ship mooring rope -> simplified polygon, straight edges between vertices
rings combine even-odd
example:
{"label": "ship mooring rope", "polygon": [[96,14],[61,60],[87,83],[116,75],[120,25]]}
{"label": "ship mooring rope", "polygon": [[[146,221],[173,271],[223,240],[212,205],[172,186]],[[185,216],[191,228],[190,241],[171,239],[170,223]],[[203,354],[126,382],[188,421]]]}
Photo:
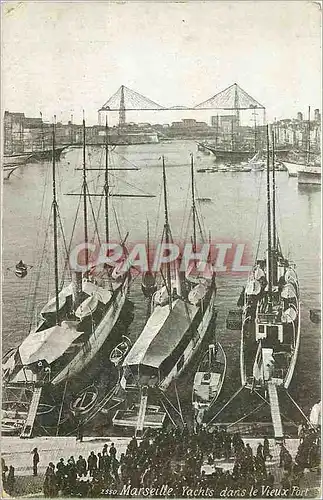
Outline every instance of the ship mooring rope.
{"label": "ship mooring rope", "polygon": [[[280,415],[288,422],[292,424],[296,427],[298,427],[298,426],[294,421],[290,420],[287,416],[280,412]],[[256,390],[252,391],[259,396],[257,397],[259,397],[270,406],[270,402],[265,398]]]}
{"label": "ship mooring rope", "polygon": [[226,404],[214,415],[210,421],[206,423],[206,427],[208,427],[222,412],[235,398],[245,387],[243,384],[230,398]]}
{"label": "ship mooring rope", "polygon": [[183,417],[183,415],[182,411],[179,397],[178,393],[177,388],[176,380],[174,380],[175,393],[176,393],[177,400],[180,413],[180,416],[183,424],[185,424]]}
{"label": "ship mooring rope", "polygon": [[308,424],[310,425],[310,427],[314,428],[313,424],[310,421],[306,415],[300,407],[292,397],[286,388],[286,392],[288,396],[296,407],[300,412],[305,419]]}
{"label": "ship mooring rope", "polygon": [[255,413],[265,405],[265,403],[263,402],[250,412],[242,417],[236,421],[227,425],[227,429],[233,426],[246,419],[246,418],[254,413]]}

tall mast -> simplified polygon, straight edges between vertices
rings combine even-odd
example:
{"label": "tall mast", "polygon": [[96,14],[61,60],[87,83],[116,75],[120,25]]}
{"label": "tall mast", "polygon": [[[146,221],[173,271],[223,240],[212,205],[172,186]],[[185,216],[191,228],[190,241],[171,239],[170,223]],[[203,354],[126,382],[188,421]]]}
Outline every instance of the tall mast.
{"label": "tall mast", "polygon": [[147,226],[147,253],[148,267],[148,271],[150,270],[149,259],[149,250],[150,252],[149,247],[150,242],[149,239],[150,235],[149,234],[149,223],[148,218],[146,222]]}
{"label": "tall mast", "polygon": [[[41,124],[41,151],[44,151],[45,147],[44,149],[44,132],[42,116],[42,112],[40,112]],[[54,155],[54,150],[53,153]]]}
{"label": "tall mast", "polygon": [[310,109],[311,109],[309,105],[308,110],[308,148],[307,163],[309,163],[310,159]]}
{"label": "tall mast", "polygon": [[257,124],[256,113],[255,109],[253,113],[254,117],[254,151],[256,154],[257,150]]}
{"label": "tall mast", "polygon": [[191,185],[192,203],[193,223],[193,251],[196,252],[196,240],[197,242],[196,233],[196,215],[195,196],[194,175],[194,168],[193,155],[191,152]]}
{"label": "tall mast", "polygon": [[216,147],[218,146],[218,142],[219,128],[219,116],[217,113],[216,128]]}
{"label": "tall mast", "polygon": [[52,134],[52,189],[53,199],[52,203],[53,211],[53,224],[54,236],[53,240],[54,250],[54,262],[55,284],[55,322],[57,326],[59,323],[59,288],[58,279],[59,281],[58,272],[58,239],[57,216],[57,209],[56,186],[56,170],[55,147],[55,140],[56,116],[54,119]]}
{"label": "tall mast", "polygon": [[105,182],[104,186],[105,200],[105,227],[106,243],[109,243],[109,185],[108,168],[109,162],[108,141],[108,127],[107,116],[106,118],[105,133],[106,135],[105,140],[106,138],[105,145]]}
{"label": "tall mast", "polygon": [[[84,229],[84,241],[87,246],[88,240],[88,231],[87,210],[87,190],[86,167],[86,133],[85,120],[83,115],[83,207]],[[88,254],[88,250],[86,247],[85,252],[85,265],[88,266],[89,257]]]}
{"label": "tall mast", "polygon": [[274,127],[272,130],[272,213],[273,221],[272,219],[273,225],[273,249],[276,250],[276,196],[276,189],[275,168],[275,136]]}
{"label": "tall mast", "polygon": [[[163,155],[162,160],[163,179],[164,201],[164,213],[165,221],[164,225],[165,235],[165,242],[167,246],[170,242],[170,237],[168,212],[167,193],[166,177],[165,164],[165,159]],[[170,309],[172,306],[172,298],[171,281],[170,264],[171,263],[167,262],[166,267],[166,271],[167,285],[169,297],[169,303]]]}
{"label": "tall mast", "polygon": [[267,135],[267,238],[268,238],[267,242],[268,246],[267,251],[267,267],[268,277],[267,275],[268,283],[268,295],[269,309],[271,313],[272,280],[272,249],[271,226],[271,209],[270,186],[270,160],[269,129],[268,124],[266,129]]}

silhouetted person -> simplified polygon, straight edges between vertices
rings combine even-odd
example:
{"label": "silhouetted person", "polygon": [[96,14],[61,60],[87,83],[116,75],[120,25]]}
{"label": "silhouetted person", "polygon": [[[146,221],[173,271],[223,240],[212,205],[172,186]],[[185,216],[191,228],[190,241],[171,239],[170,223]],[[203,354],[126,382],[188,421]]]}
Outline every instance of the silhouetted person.
{"label": "silhouetted person", "polygon": [[86,476],[86,468],[87,470],[86,460],[80,454],[79,458],[76,463],[77,472],[79,476]]}
{"label": "silhouetted person", "polygon": [[8,467],[6,466],[5,461],[2,456],[1,459],[1,465],[2,479],[2,483],[4,484],[6,480],[6,472],[8,471]]}
{"label": "silhouetted person", "polygon": [[6,482],[6,492],[10,495],[12,495],[13,494],[15,478],[14,475],[14,467],[11,465],[10,465],[8,474]]}
{"label": "silhouetted person", "polygon": [[268,456],[271,460],[273,458],[271,454],[270,455],[269,441],[267,437],[264,438],[263,451],[263,455],[265,462]]}
{"label": "silhouetted person", "polygon": [[114,443],[112,443],[109,450],[109,455],[110,453],[111,458],[115,458],[117,450],[116,449],[114,445]]}
{"label": "silhouetted person", "polygon": [[37,476],[38,470],[38,465],[40,458],[39,460],[39,456],[37,448],[34,448],[32,452],[33,454],[33,476]]}
{"label": "silhouetted person", "polygon": [[94,453],[94,451],[91,451],[91,453],[88,458],[88,469],[90,473],[90,474],[92,477],[94,472],[97,468],[97,457]]}

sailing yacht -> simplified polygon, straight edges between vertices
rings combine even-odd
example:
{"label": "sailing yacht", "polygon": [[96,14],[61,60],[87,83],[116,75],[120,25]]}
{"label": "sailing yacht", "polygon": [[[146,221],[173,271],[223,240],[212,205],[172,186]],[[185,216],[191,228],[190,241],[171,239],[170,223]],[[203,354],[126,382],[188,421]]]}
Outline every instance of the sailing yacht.
{"label": "sailing yacht", "polygon": [[[35,329],[31,331],[18,347],[11,350],[5,357],[3,363],[3,379],[5,388],[21,390],[27,389],[33,394],[29,406],[25,400],[22,413],[26,418],[26,424],[22,433],[23,437],[30,437],[43,387],[56,387],[84,370],[109,337],[120,315],[125,303],[130,281],[130,272],[114,273],[114,269],[107,265],[99,269],[93,268],[85,273],[75,272],[70,283],[59,289],[58,248],[58,210],[56,188],[55,124],[53,125],[53,153],[52,157],[53,193],[52,210],[54,234],[53,240],[55,273],[55,296],[40,311],[41,320]],[[83,204],[84,239],[88,243],[87,201],[89,195],[87,189],[85,153],[85,121],[83,120]],[[109,236],[108,205],[109,192],[108,175],[108,145],[106,140],[105,184],[104,188],[106,235]],[[4,409],[10,412],[10,401],[4,401]],[[88,255],[86,251],[85,260],[88,265]],[[29,414],[32,409],[33,419]]]}
{"label": "sailing yacht", "polygon": [[[118,419],[117,413],[114,419],[114,424],[136,426],[150,426],[147,421],[144,425],[147,400],[157,390],[165,391],[172,381],[180,375],[198,350],[210,324],[213,315],[216,293],[215,276],[212,268],[209,276],[202,275],[197,272],[184,275],[176,265],[172,277],[170,264],[166,264],[164,283],[152,296],[151,307],[151,313],[141,333],[124,360],[122,366],[122,375],[120,385],[127,393],[137,388],[141,395],[141,400],[138,414],[127,425],[123,418]],[[165,244],[169,244],[172,240],[169,219],[165,162],[163,157],[163,175],[164,209],[165,216],[164,227]],[[191,176],[193,227],[193,248],[196,249],[196,216],[193,155],[191,161]]]}
{"label": "sailing yacht", "polygon": [[250,389],[259,388],[269,389],[281,387],[288,389],[292,379],[299,349],[300,339],[300,298],[299,285],[295,265],[283,255],[276,229],[276,201],[274,135],[272,135],[272,183],[270,177],[269,134],[267,125],[267,249],[264,258],[257,259],[241,297],[242,307],[242,328],[241,335],[240,368],[242,385]]}

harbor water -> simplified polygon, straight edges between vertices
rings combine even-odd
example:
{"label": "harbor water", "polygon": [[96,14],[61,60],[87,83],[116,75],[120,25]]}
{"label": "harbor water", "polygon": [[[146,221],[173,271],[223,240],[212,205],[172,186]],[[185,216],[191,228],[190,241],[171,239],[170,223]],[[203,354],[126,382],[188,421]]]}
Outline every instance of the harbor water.
{"label": "harbor water", "polygon": [[[2,343],[3,353],[20,343],[27,334],[41,308],[53,291],[53,278],[52,226],[49,221],[51,202],[51,163],[27,164],[16,170],[3,187],[3,338]],[[115,194],[153,194],[151,198],[113,197],[110,207],[110,232],[112,240],[119,241],[126,237],[129,244],[146,241],[146,221],[149,220],[152,243],[159,243],[162,234],[163,216],[161,156],[165,155],[171,226],[174,239],[190,241],[188,226],[190,203],[190,152],[194,153],[196,170],[214,165],[214,157],[198,152],[194,141],[174,141],[163,143],[115,147],[110,156],[110,168],[128,168],[123,171],[109,172],[110,191]],[[320,305],[320,190],[315,186],[298,187],[297,178],[289,178],[287,172],[277,172],[277,227],[283,254],[296,263],[301,289],[301,345],[290,393],[307,415],[313,405],[320,400],[320,325],[310,323],[309,310]],[[200,225],[215,243],[246,244],[245,264],[252,264],[256,253],[260,234],[263,242],[258,251],[262,255],[266,236],[265,224],[266,196],[266,172],[223,172],[196,173],[197,202],[200,215]],[[246,273],[233,273],[229,270],[218,274],[216,336],[226,351],[228,367],[221,403],[227,401],[240,384],[239,356],[240,332],[227,330],[225,322],[229,309],[234,309],[246,277]],[[57,166],[60,213],[68,245],[78,207],[82,181],[82,150],[75,148],[66,151]],[[134,304],[134,319],[128,328],[133,340],[139,335],[146,318],[147,303],[141,292],[140,277],[133,280],[129,298]],[[103,198],[95,197],[89,207],[89,225],[94,236],[93,214],[98,215],[98,231],[104,238]],[[104,150],[92,148],[87,149],[87,168],[103,168]],[[89,193],[102,193],[104,173],[96,170],[88,173]],[[193,369],[188,368],[189,375],[178,383],[184,406],[190,403]],[[21,259],[30,266],[27,278],[18,279],[11,268]],[[82,242],[82,218],[80,213],[74,232],[74,244]],[[290,420],[299,420],[299,415],[295,407],[289,415]],[[239,418],[232,407],[231,421]],[[60,248],[64,247],[64,238],[60,235]],[[39,293],[34,298],[35,284]],[[42,259],[42,270],[37,269]]]}

